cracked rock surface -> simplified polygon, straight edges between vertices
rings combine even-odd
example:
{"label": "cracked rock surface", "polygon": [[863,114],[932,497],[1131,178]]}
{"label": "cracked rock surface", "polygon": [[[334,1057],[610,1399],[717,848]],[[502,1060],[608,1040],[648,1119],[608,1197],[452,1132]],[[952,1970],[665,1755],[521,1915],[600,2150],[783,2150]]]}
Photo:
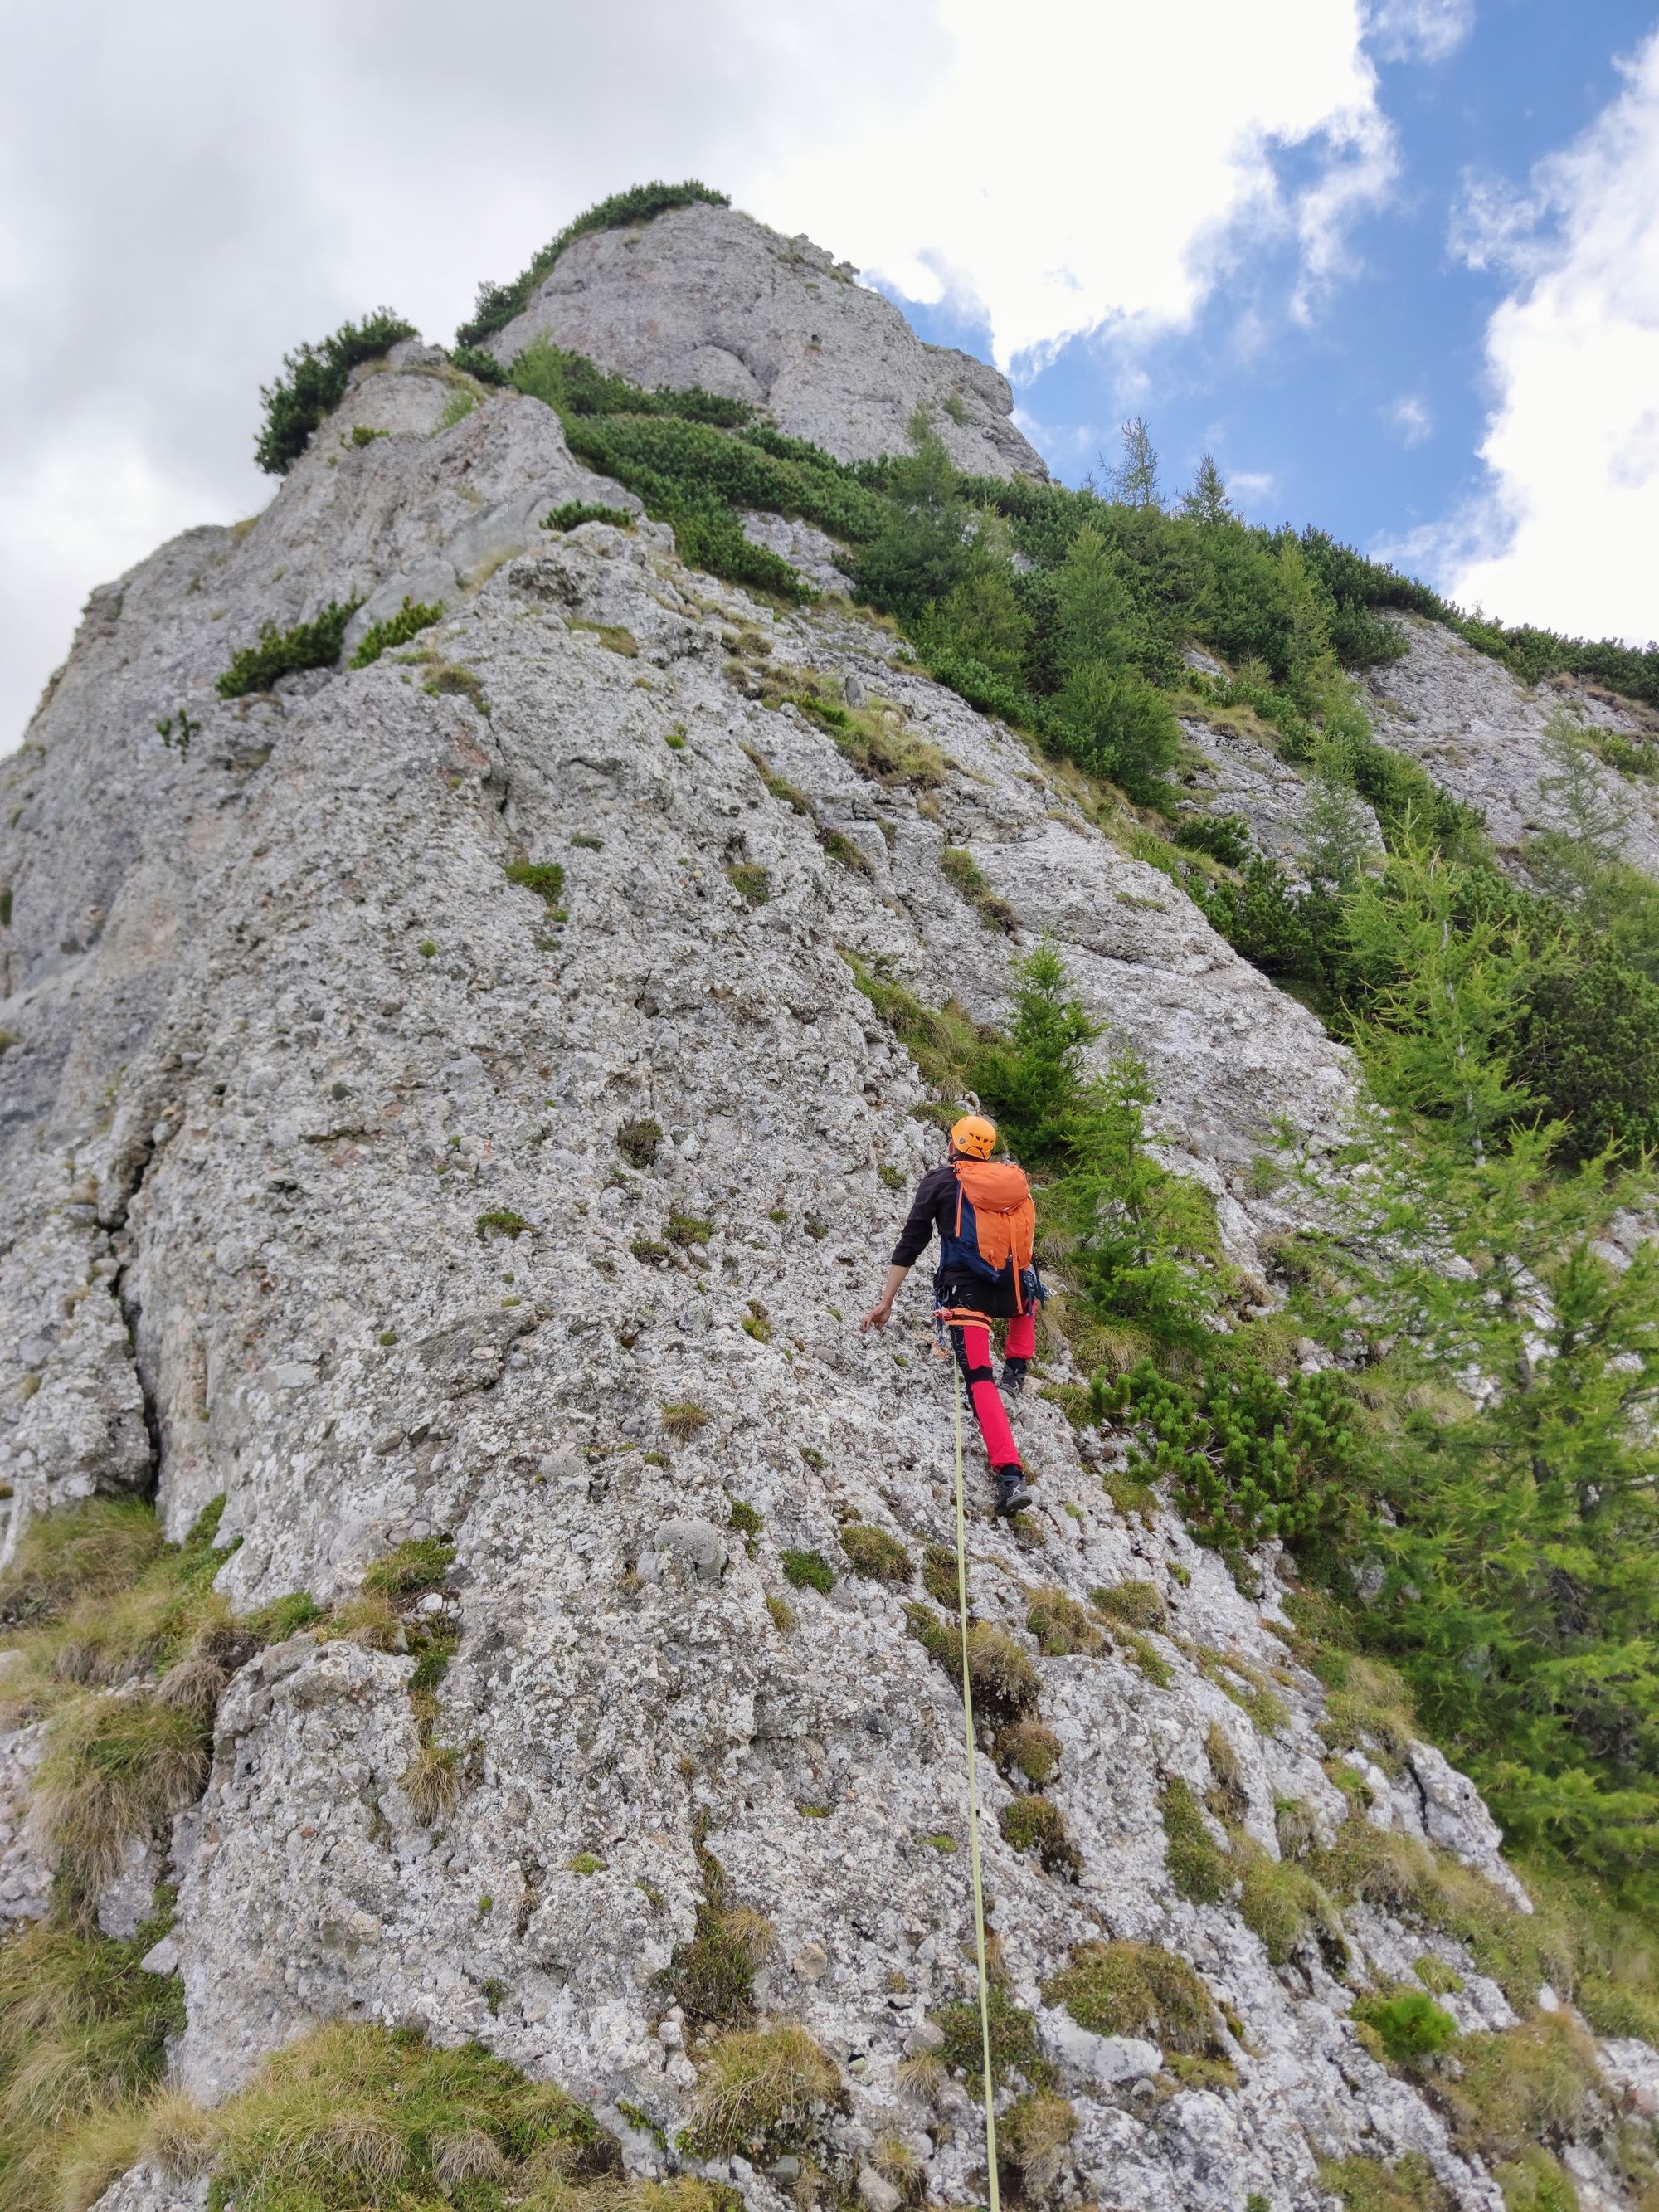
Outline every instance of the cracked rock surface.
{"label": "cracked rock surface", "polygon": [[[975,2131],[960,2084],[921,2119],[898,2076],[937,2007],[970,1990],[960,1703],[905,1625],[907,1590],[851,1573],[838,1532],[858,1519],[921,1551],[951,1538],[951,1401],[917,1286],[886,1337],[858,1337],[904,1194],[938,1148],[915,1068],[856,987],[848,953],[988,1021],[1006,1011],[1009,956],[1051,929],[1087,1002],[1151,1067],[1164,1151],[1209,1188],[1240,1264],[1285,1219],[1249,1182],[1280,1114],[1318,1145],[1340,1136],[1352,1073],[1315,1018],[1237,957],[1167,878],[1118,851],[1024,745],[897,658],[892,635],[840,602],[783,616],[680,565],[664,527],[540,529],[556,500],[635,503],[574,463],[549,410],[506,393],[442,431],[418,347],[354,386],[251,529],[192,531],[94,597],[69,664],[2,781],[0,877],[15,892],[3,945],[0,1447],[8,1533],[75,1495],[152,1486],[172,1536],[223,1493],[222,1589],[240,1607],[298,1589],[338,1599],[390,1545],[435,1534],[456,1547],[440,1609],[460,1640],[440,1687],[436,1737],[457,1756],[454,1803],[425,1817],[406,1784],[422,1741],[405,1656],[300,1635],[251,1659],[224,1692],[208,1790],[173,1837],[179,1922],[155,1963],[185,1978],[181,2081],[212,2100],[311,2022],[344,2014],[471,2038],[592,2102],[643,2172],[685,2122],[695,2070],[660,1981],[702,1893],[696,1836],[778,1939],[756,1983],[763,2015],[801,2020],[838,2065],[850,2100],[830,2141],[851,2175],[895,2130],[925,2144],[930,2198],[973,2198]],[[1215,1731],[1232,1751],[1248,1832],[1276,1856],[1275,1804],[1300,1798],[1323,1833],[1353,1818],[1423,1837],[1504,1883],[1498,1836],[1471,1786],[1425,1747],[1358,1812],[1324,1774],[1321,1686],[1295,1660],[1273,1589],[1250,1601],[1170,1516],[1125,1517],[1103,1487],[1101,1450],[1034,1389],[1015,1408],[1039,1498],[1027,1534],[993,1522],[974,1474],[970,1603],[1029,1651],[1061,1761],[1051,1790],[1080,1856],[1074,1881],[1012,1850],[995,1823],[1011,1788],[986,1762],[987,1872],[1005,1959],[1079,2115],[1065,2187],[1103,2206],[1236,2212],[1248,2190],[1315,2212],[1320,2156],[1421,2150],[1460,2206],[1502,2204],[1419,2090],[1370,2058],[1348,2019],[1354,1989],[1411,1972],[1424,1938],[1357,1911],[1347,1986],[1309,1943],[1277,1967],[1231,1904],[1193,1905],[1171,1884],[1158,1800],[1170,1776],[1209,1790]],[[1091,2037],[1042,1995],[1076,1943],[1107,1936],[1163,1943],[1190,1960],[1231,2015],[1231,2087],[1182,2087],[1145,2039]],[[447,611],[410,650],[228,703],[212,688],[234,647],[348,595],[389,608],[416,585]],[[1108,1638],[1091,1656],[1040,1657],[1024,1628],[1030,1589],[1091,1589],[1146,1582],[1164,1604],[1160,1684]],[[811,671],[928,765],[911,781],[872,781],[808,715],[768,703],[756,669]],[[967,846],[1018,927],[988,929],[939,870],[945,846]],[[0,1808],[0,1911],[41,1909],[22,1829]],[[106,2197],[112,2212],[171,2212],[202,2194],[139,2167]],[[1499,1990],[1449,1943],[1471,2026],[1511,2018]],[[786,1587],[781,1552],[817,1550],[838,1576],[829,1594]],[[556,905],[505,874],[521,858],[564,867]],[[556,278],[628,252],[627,234],[573,247]],[[750,2205],[782,2212],[774,2179],[731,2167]],[[184,706],[198,726],[184,757],[155,728]],[[1266,1680],[1283,1715],[1262,1730],[1243,1709]],[[641,1121],[659,1133],[648,1165],[617,1139]],[[36,1750],[15,1740],[0,1784],[13,1792]]]}

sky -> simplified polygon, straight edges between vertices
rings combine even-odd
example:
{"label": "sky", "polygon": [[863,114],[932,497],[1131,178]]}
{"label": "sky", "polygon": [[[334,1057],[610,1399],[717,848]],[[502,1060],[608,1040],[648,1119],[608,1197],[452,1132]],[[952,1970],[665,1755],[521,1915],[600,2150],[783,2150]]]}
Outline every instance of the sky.
{"label": "sky", "polygon": [[1211,451],[1249,520],[1317,525],[1502,618],[1645,642],[1659,624],[1659,0],[848,0],[811,11],[769,0],[635,0],[625,12],[557,0],[477,0],[464,12],[426,0],[291,0],[281,20],[204,0],[63,0],[51,10],[9,8],[0,100],[0,751],[15,744],[89,591],[183,528],[254,513],[275,489],[251,462],[260,397],[286,349],[384,302],[445,341],[484,278],[507,279],[581,207],[644,178],[699,176],[781,231],[806,231],[903,306],[923,336],[994,358],[1013,381],[1019,418],[1056,473],[1072,483],[1111,465],[1125,416],[1146,416],[1172,495]]}

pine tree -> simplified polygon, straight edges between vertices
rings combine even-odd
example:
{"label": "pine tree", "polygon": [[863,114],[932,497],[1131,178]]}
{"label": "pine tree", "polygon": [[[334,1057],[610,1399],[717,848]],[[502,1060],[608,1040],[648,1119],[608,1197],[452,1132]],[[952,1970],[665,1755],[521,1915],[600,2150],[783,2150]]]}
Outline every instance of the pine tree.
{"label": "pine tree", "polygon": [[1540,955],[1512,921],[1470,914],[1456,872],[1420,842],[1390,855],[1382,879],[1363,881],[1348,902],[1349,928],[1360,962],[1388,976],[1357,1039],[1376,1098],[1362,1162],[1341,1177],[1348,1223],[1338,1257],[1351,1289],[1340,1322],[1386,1361],[1374,1400],[1396,1409],[1374,1477],[1388,1511],[1371,1539],[1389,1570],[1370,1625],[1412,1681],[1425,1717],[1471,1765],[1507,1828],[1628,1883],[1644,1877],[1659,1802],[1659,1244],[1647,1243],[1625,1265],[1604,1242],[1613,1216],[1639,1199],[1641,1182],[1613,1174],[1604,1155],[1561,1172],[1559,1126],[1545,1123],[1508,1063],[1509,1041],[1539,974]]}
{"label": "pine tree", "polygon": [[1309,882],[1315,890],[1338,897],[1352,890],[1379,847],[1372,814],[1355,792],[1346,763],[1336,748],[1324,745],[1316,755],[1311,789],[1303,816],[1305,864]]}
{"label": "pine tree", "polygon": [[1123,459],[1119,465],[1107,471],[1112,499],[1121,504],[1137,507],[1155,507],[1161,505],[1158,459],[1145,418],[1137,416],[1126,421],[1121,427]]}
{"label": "pine tree", "polygon": [[1055,663],[1066,677],[1089,662],[1121,660],[1131,647],[1132,603],[1119,562],[1100,531],[1086,523],[1072,538],[1054,578]]}
{"label": "pine tree", "polygon": [[1226,494],[1226,486],[1213,457],[1207,452],[1200,457],[1192,484],[1182,498],[1179,512],[1205,527],[1237,518]]}

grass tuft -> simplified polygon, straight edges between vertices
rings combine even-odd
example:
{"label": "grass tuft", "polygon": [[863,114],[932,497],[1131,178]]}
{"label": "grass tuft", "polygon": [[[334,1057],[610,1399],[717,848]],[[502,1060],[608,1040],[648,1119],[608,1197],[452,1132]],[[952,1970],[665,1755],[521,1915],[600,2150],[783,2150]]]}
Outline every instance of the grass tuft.
{"label": "grass tuft", "polygon": [[1005,1775],[1017,1774],[1035,1788],[1041,1789],[1059,1769],[1062,1753],[1059,1737],[1039,1722],[1026,1718],[1000,1730],[994,1740],[994,1754],[997,1765]]}
{"label": "grass tuft", "polygon": [[909,1553],[902,1541],[885,1529],[866,1524],[853,1523],[844,1526],[840,1532],[841,1545],[854,1571],[861,1577],[890,1584],[909,1583],[914,1571]]}
{"label": "grass tuft", "polygon": [[443,1538],[429,1537],[406,1540],[384,1558],[373,1563],[362,1576],[361,1586],[365,1594],[392,1598],[403,1598],[441,1586],[455,1558],[455,1546]]}
{"label": "grass tuft", "polygon": [[1227,1856],[1213,1839],[1194,1790],[1182,1778],[1168,1778],[1159,1800],[1166,1837],[1166,1858],[1171,1881],[1180,1895],[1196,1904],[1217,1904],[1231,1892],[1235,1874]]}
{"label": "grass tuft", "polygon": [[1026,1626],[1044,1656],[1093,1656],[1102,1650],[1102,1634],[1084,1606],[1058,1589],[1042,1589],[1032,1593]]}
{"label": "grass tuft", "polygon": [[[436,2206],[446,2197],[477,2211],[506,2202],[584,2203],[586,2184],[626,2204],[617,2145],[584,2108],[552,2084],[532,2081],[476,2043],[438,2050],[415,2031],[339,2021],[315,2030],[269,2058],[250,2084],[209,2113],[193,2112],[175,2097],[153,2119],[144,2148],[166,2163],[172,2146],[183,2142],[190,2168],[211,2173],[209,2202],[245,2212],[321,2212],[332,2206]],[[696,2200],[712,2206],[712,2191]]]}
{"label": "grass tuft", "polygon": [[92,1929],[48,1924],[23,1927],[0,1943],[0,2204],[8,2212],[34,2212],[40,2206],[82,2212],[137,2154],[143,2101],[155,2094],[165,2068],[167,2040],[184,2028],[183,1992],[178,1979],[145,1972],[139,1961],[164,1930],[161,1923],[150,1923],[129,1942],[117,1942]]}
{"label": "grass tuft", "polygon": [[1163,1630],[1167,1623],[1164,1601],[1155,1585],[1146,1581],[1130,1580],[1110,1588],[1096,1589],[1091,1592],[1091,1601],[1109,1622],[1133,1631]]}
{"label": "grass tuft", "polygon": [[1046,1872],[1074,1877],[1080,1872],[1080,1858],[1070,1838],[1060,1807],[1041,1794],[1018,1796],[1000,1811],[999,1822],[1004,1838],[1017,1851],[1035,1855]]}
{"label": "grass tuft", "polygon": [[1219,2017],[1203,1980],[1187,1961],[1158,1947],[1127,1941],[1085,1942],[1073,1950],[1066,1967],[1043,1985],[1047,2002],[1061,2005],[1079,2025],[1098,2034],[1142,2038],[1167,2051],[1201,2057],[1223,2051]]}
{"label": "grass tuft", "polygon": [[781,1565],[785,1577],[794,1588],[809,1588],[827,1595],[834,1587],[836,1576],[822,1553],[814,1549],[784,1549],[781,1554]]}
{"label": "grass tuft", "polygon": [[764,2030],[729,2032],[713,2045],[701,2068],[695,2121],[683,2140],[694,2156],[708,2159],[737,2152],[770,2153],[811,2140],[845,2100],[835,2064],[803,2027],[788,2023]]}
{"label": "grass tuft", "polygon": [[459,1753],[453,1747],[435,1741],[422,1742],[412,1760],[399,1777],[399,1784],[420,1820],[429,1825],[453,1808],[459,1800],[464,1778]]}

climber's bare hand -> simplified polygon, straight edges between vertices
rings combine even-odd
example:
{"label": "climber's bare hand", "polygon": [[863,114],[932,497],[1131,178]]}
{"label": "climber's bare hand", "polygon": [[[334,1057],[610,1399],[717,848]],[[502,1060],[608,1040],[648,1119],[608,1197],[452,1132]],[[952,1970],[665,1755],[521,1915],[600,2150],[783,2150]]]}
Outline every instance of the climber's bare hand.
{"label": "climber's bare hand", "polygon": [[878,1303],[866,1312],[862,1317],[860,1323],[860,1334],[867,1333],[871,1328],[884,1329],[890,1318],[892,1310],[890,1304]]}

